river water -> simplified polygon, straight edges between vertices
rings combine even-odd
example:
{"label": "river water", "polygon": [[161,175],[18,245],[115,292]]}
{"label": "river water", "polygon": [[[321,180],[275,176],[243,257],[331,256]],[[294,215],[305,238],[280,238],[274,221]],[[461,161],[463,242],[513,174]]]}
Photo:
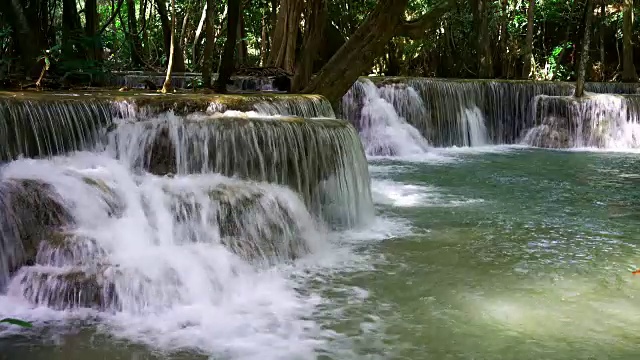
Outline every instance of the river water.
{"label": "river water", "polygon": [[[406,157],[369,157],[376,220],[365,228],[316,234],[313,243],[323,243],[311,255],[259,271],[241,269],[228,276],[223,297],[204,303],[193,302],[164,313],[112,314],[89,311],[56,311],[45,308],[33,308],[8,296],[0,297],[1,313],[34,321],[35,329],[24,330],[4,326],[0,343],[0,359],[46,360],[115,359],[630,359],[636,359],[639,349],[640,312],[636,298],[640,295],[640,278],[631,274],[640,264],[637,246],[640,241],[640,166],[636,154],[619,152],[556,151],[514,146],[434,149],[425,154]],[[212,255],[203,261],[229,261],[227,255]]]}

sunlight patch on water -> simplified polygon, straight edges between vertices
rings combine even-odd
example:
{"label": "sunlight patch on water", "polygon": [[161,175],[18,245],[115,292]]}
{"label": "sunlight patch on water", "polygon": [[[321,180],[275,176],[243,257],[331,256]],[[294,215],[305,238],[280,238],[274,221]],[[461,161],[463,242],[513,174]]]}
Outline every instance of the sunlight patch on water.
{"label": "sunlight patch on water", "polygon": [[483,199],[467,199],[444,193],[441,189],[435,187],[402,183],[390,180],[373,180],[371,185],[374,202],[378,204],[389,205],[397,207],[408,207],[449,206],[460,206],[483,202]]}
{"label": "sunlight patch on water", "polygon": [[516,334],[530,338],[554,342],[573,341],[595,341],[599,343],[624,347],[634,347],[638,339],[631,335],[640,330],[640,314],[636,300],[640,293],[640,279],[633,278],[629,275],[631,279],[619,278],[608,283],[599,278],[591,278],[587,276],[584,280],[575,278],[560,279],[553,282],[536,281],[527,291],[512,291],[506,294],[489,294],[488,297],[475,298],[469,309],[477,314],[483,321],[498,327],[507,334]]}

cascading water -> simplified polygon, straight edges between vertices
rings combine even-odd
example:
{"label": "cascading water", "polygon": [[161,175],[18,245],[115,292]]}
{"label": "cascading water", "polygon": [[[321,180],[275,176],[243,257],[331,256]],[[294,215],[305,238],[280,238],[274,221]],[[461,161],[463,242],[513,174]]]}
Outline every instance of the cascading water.
{"label": "cascading water", "polygon": [[[530,135],[527,144],[545,146],[545,136],[549,136],[552,147],[579,146],[616,147],[635,146],[633,140],[622,140],[634,138],[633,131],[638,113],[635,106],[624,105],[625,110],[614,116],[617,124],[611,131],[618,133],[627,131],[628,135],[612,135],[612,140],[602,141],[593,139],[584,141],[582,135],[574,141],[562,140],[566,136],[537,117],[538,98],[570,97],[574,91],[573,83],[551,82],[485,80],[460,80],[413,78],[372,78],[376,81],[379,95],[393,106],[396,113],[413,126],[434,146],[478,146],[490,144],[511,144],[520,142],[530,129],[536,128],[535,134]],[[342,101],[343,115],[357,126],[367,122],[362,111],[367,93],[361,85],[371,83],[366,77],[356,83]],[[637,88],[636,84],[606,83],[586,83],[586,91],[614,93],[625,98],[628,105],[635,102]],[[572,120],[574,124],[583,123],[595,126],[590,118],[598,114],[611,113],[612,108],[600,99],[588,106],[589,110],[573,111]],[[377,111],[377,117],[393,116]],[[371,139],[376,135],[366,135]],[[384,119],[377,122],[384,123]]]}
{"label": "cascading water", "polygon": [[192,115],[185,118],[169,114],[148,121],[119,121],[116,129],[110,133],[109,147],[114,155],[135,167],[147,169],[156,174],[176,173],[180,174],[201,173],[216,173],[286,185],[300,193],[311,210],[336,226],[351,226],[363,223],[372,217],[368,172],[360,143],[354,128],[342,121],[331,119],[305,119],[290,117],[239,116],[236,112],[218,115]]}
{"label": "cascading water", "polygon": [[[304,336],[308,330],[303,319],[291,321],[295,313],[281,313],[287,308],[278,302],[301,302],[298,295],[275,273],[264,272],[269,264],[287,262],[326,245],[321,226],[314,221],[299,197],[290,190],[276,185],[231,179],[217,174],[159,177],[145,173],[134,175],[128,167],[104,154],[79,153],[72,156],[43,160],[18,160],[3,167],[0,184],[38,183],[41,191],[36,194],[50,204],[39,209],[41,216],[57,216],[61,211],[67,213],[64,224],[47,230],[34,249],[24,249],[23,254],[32,258],[12,276],[7,286],[7,296],[31,304],[62,310],[93,308],[104,315],[113,314],[114,325],[126,316],[128,330],[134,338],[153,331],[158,339],[150,339],[155,347],[167,341],[186,346],[209,344],[203,348],[245,355],[251,344],[225,343],[225,339],[247,326],[266,339],[286,341],[291,337]],[[19,234],[2,230],[3,243],[21,244]],[[26,206],[15,197],[2,197],[3,206],[15,209]],[[264,312],[275,315],[260,322]],[[7,263],[8,253],[3,251],[3,263]],[[300,327],[287,329],[286,324]]]}
{"label": "cascading water", "polygon": [[[430,145],[420,132],[399,115],[393,104],[401,100],[402,96],[395,96],[392,91],[385,89],[380,90],[372,81],[365,79],[355,83],[342,100],[342,115],[353,122],[358,129],[367,155],[394,156],[404,156],[425,153]],[[413,114],[419,113],[419,110],[408,110]]]}
{"label": "cascading water", "polygon": [[523,138],[522,142],[528,145],[541,147],[556,148],[577,147],[575,148],[590,147],[620,149],[640,147],[640,97],[635,95],[589,94],[585,98],[537,96],[534,100],[534,118],[537,125],[529,130]]}
{"label": "cascading water", "polygon": [[[171,351],[186,348],[216,356],[251,359],[311,358],[320,338],[327,335],[316,323],[305,318],[316,309],[315,295],[299,293],[284,269],[298,259],[331,247],[326,240],[328,229],[364,225],[374,216],[366,159],[354,127],[336,118],[326,99],[316,96],[201,97],[145,95],[114,99],[107,95],[91,98],[67,94],[44,101],[17,98],[0,102],[1,136],[11,145],[1,154],[7,162],[0,167],[0,265],[0,314],[39,321],[63,316],[99,318],[111,334]],[[26,154],[44,159],[21,159]],[[51,157],[78,150],[82,152]]]}
{"label": "cascading water", "polygon": [[472,109],[463,109],[461,112],[460,118],[463,123],[461,127],[463,132],[461,135],[464,139],[464,145],[473,147],[478,146],[488,145],[489,143],[484,116],[479,108],[474,106]]}

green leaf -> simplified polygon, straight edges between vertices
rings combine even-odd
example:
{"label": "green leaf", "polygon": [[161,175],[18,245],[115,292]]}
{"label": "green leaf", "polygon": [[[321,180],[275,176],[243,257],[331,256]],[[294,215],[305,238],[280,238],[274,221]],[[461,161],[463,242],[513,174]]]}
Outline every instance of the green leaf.
{"label": "green leaf", "polygon": [[5,318],[1,320],[0,319],[0,323],[6,323],[23,327],[28,328],[29,328],[33,327],[32,323],[17,319],[11,318]]}

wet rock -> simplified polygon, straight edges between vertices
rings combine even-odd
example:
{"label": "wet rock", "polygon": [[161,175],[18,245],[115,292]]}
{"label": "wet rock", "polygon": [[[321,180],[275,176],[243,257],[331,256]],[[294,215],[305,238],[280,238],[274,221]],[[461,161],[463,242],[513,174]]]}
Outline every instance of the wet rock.
{"label": "wet rock", "polygon": [[118,299],[114,283],[105,276],[106,269],[97,269],[93,271],[86,269],[78,269],[62,270],[58,268],[36,266],[22,268],[12,281],[10,289],[14,296],[18,293],[34,305],[45,306],[59,310],[63,310],[79,308],[92,308],[101,310],[118,308]]}
{"label": "wet rock", "polygon": [[62,201],[49,185],[33,180],[5,180],[0,183],[0,240],[0,254],[5,279],[8,278],[8,274],[27,264],[34,264],[41,241],[48,239],[60,232],[65,228],[73,224],[73,220],[70,214],[66,209]]}

